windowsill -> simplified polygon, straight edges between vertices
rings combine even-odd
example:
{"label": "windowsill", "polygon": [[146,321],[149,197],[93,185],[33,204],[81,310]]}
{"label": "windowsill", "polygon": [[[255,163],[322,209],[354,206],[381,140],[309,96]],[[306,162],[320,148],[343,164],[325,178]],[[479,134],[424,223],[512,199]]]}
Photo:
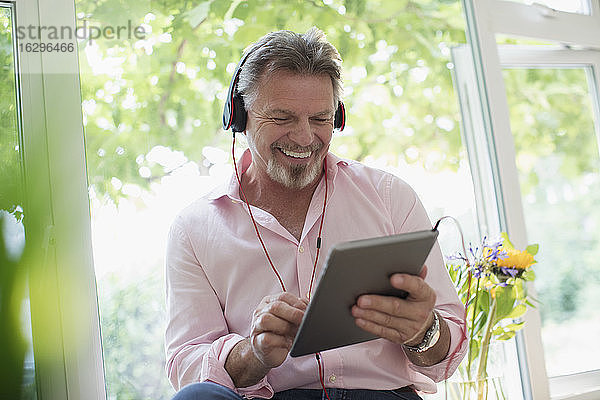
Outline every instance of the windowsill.
{"label": "windowsill", "polygon": [[596,370],[577,374],[567,375],[549,378],[550,391],[552,395],[552,400],[594,400],[600,398],[600,370]]}

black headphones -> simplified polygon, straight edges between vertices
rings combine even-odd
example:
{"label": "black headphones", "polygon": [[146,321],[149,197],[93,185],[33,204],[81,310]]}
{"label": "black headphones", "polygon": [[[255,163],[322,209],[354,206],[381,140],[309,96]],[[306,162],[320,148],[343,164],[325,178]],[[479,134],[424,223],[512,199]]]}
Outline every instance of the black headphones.
{"label": "black headphones", "polygon": [[[224,131],[231,128],[233,132],[242,132],[246,129],[247,115],[242,96],[236,91],[236,87],[242,67],[251,53],[253,51],[248,51],[242,58],[238,64],[233,75],[229,88],[225,105],[224,104],[223,118],[222,122]],[[345,126],[345,111],[344,104],[339,100],[334,119],[334,128],[342,131]]]}

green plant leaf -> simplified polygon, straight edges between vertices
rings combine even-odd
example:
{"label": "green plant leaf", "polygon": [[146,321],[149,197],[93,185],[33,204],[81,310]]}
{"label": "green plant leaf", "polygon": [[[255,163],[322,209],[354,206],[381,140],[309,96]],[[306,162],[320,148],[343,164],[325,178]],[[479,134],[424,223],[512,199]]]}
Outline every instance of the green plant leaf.
{"label": "green plant leaf", "polygon": [[470,360],[471,362],[476,359],[479,354],[480,346],[480,344],[478,340],[474,339],[472,340],[471,340],[469,345],[470,349]]}
{"label": "green plant leaf", "polygon": [[508,332],[509,331],[515,332],[521,330],[524,326],[524,321],[521,322],[515,323],[513,323],[508,325],[504,327],[504,330]]}
{"label": "green plant leaf", "polygon": [[485,291],[480,291],[478,295],[478,308],[487,315],[489,313],[490,303],[490,296],[489,292]]}
{"label": "green plant leaf", "polygon": [[[525,303],[527,306],[535,308],[536,306],[537,305],[528,300],[526,300]],[[537,300],[533,300],[535,301],[539,303],[539,301]]]}
{"label": "green plant leaf", "polygon": [[503,240],[503,247],[507,249],[512,249],[516,248],[514,246],[508,237],[508,234],[505,232],[501,232],[501,236]]}
{"label": "green plant leaf", "polygon": [[516,332],[507,332],[497,337],[494,339],[501,341],[505,341],[511,339],[515,336]]}
{"label": "green plant leaf", "polygon": [[533,244],[526,247],[526,251],[533,256],[534,256],[538,253],[539,247],[539,245],[537,244]]}
{"label": "green plant leaf", "polygon": [[527,308],[525,304],[519,304],[505,317],[508,318],[515,319],[520,317],[526,313]]}
{"label": "green plant leaf", "polygon": [[496,287],[496,297],[497,307],[495,321],[499,321],[505,318],[510,314],[514,307],[515,302],[516,298],[516,289],[512,286],[505,287]]}
{"label": "green plant leaf", "polygon": [[526,281],[531,281],[535,280],[536,276],[535,273],[536,272],[531,269],[527,269],[526,272],[525,270],[521,276],[522,280],[523,279]]}

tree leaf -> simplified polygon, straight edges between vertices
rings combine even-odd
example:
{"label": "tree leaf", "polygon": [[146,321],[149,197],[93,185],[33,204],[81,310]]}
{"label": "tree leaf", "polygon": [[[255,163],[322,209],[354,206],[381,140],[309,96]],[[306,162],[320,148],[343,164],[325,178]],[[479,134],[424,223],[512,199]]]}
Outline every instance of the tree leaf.
{"label": "tree leaf", "polygon": [[197,27],[201,22],[207,18],[209,13],[211,4],[213,0],[208,0],[201,3],[197,6],[184,14],[184,20],[188,22],[193,29]]}

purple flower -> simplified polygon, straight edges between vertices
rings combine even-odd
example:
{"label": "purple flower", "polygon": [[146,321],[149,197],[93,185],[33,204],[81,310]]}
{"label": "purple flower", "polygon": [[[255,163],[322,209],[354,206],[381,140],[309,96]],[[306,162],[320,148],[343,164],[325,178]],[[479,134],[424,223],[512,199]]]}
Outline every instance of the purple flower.
{"label": "purple flower", "polygon": [[501,267],[502,274],[509,275],[514,278],[517,275],[519,271],[515,268]]}

